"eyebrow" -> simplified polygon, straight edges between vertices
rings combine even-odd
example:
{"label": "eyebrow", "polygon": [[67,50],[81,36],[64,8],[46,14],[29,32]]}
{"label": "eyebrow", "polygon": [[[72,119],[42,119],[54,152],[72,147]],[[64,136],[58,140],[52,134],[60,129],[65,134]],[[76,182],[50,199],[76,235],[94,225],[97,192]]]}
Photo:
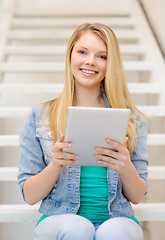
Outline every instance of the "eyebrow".
{"label": "eyebrow", "polygon": [[[100,51],[97,53],[106,53],[107,54],[109,52],[105,51]],[[83,48],[87,50],[89,49],[87,48],[82,46],[78,46],[78,47]]]}

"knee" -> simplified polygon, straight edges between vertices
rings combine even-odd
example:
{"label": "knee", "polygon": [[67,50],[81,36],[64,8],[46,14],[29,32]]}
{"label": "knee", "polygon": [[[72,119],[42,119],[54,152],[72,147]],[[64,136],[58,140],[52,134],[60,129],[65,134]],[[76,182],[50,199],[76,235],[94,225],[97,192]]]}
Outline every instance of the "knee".
{"label": "knee", "polygon": [[66,214],[64,215],[52,216],[42,221],[38,226],[34,233],[34,239],[37,240],[43,240],[48,239],[55,240],[53,239],[66,240],[82,240],[86,239],[90,240],[94,240],[95,232],[95,230],[93,224],[87,219],[83,217],[77,215],[71,214]]}
{"label": "knee", "polygon": [[143,234],[142,230],[139,225],[128,218],[113,218],[115,219],[111,219],[105,222],[97,229],[96,234],[96,240],[137,240],[142,240],[143,238]]}
{"label": "knee", "polygon": [[[63,229],[63,231],[62,236],[66,236],[67,237],[63,239],[72,240],[82,240],[86,239],[90,240],[94,240],[95,234],[95,229],[92,223],[87,219],[83,217],[77,215],[73,215],[75,216],[72,216],[72,221],[69,222]],[[59,238],[62,239],[64,238]]]}

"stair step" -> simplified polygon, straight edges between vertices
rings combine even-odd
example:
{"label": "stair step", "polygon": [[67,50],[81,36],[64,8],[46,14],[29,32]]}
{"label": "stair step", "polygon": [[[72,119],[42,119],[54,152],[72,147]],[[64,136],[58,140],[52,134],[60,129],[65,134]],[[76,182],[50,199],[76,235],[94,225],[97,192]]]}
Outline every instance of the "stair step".
{"label": "stair step", "polygon": [[60,94],[62,92],[64,85],[64,84],[57,83],[55,84],[1,84],[0,87],[0,92],[3,93],[36,93],[51,93]]}
{"label": "stair step", "polygon": [[128,83],[128,86],[130,93],[139,94],[159,94],[161,90],[161,86],[160,84],[148,83]]}
{"label": "stair step", "polygon": [[[8,34],[8,38],[11,40],[68,40],[71,36],[75,29],[76,28],[67,28],[63,29],[60,29],[52,31],[52,29],[50,30],[40,30],[36,29],[32,30],[11,30]],[[138,41],[139,37],[140,39],[139,33],[135,30],[125,30],[121,29],[123,30],[115,30],[115,33],[119,41],[122,40],[129,40]]]}
{"label": "stair step", "polygon": [[15,118],[26,117],[31,109],[31,107],[0,107],[0,118]]}
{"label": "stair step", "polygon": [[34,222],[38,220],[41,216],[41,215],[38,211],[39,205],[31,206],[24,204],[20,205],[22,204],[12,205],[7,204],[5,205],[0,205],[0,222]]}
{"label": "stair step", "polygon": [[[0,84],[0,93],[10,93],[14,94],[18,93],[22,94],[23,93],[50,93],[59,94],[62,92],[64,85],[63,83],[59,83],[53,84],[49,83],[51,84]],[[135,94],[159,94],[161,90],[161,85],[157,84],[147,83],[129,83],[128,86],[130,93]]]}
{"label": "stair step", "polygon": [[137,106],[138,109],[146,114],[150,116],[159,117],[165,117],[165,106],[155,106],[157,105],[153,106],[152,105],[150,106]]}
{"label": "stair step", "polygon": [[147,145],[152,146],[158,146],[156,145],[164,146],[165,144],[165,134],[148,134]]}
{"label": "stair step", "polygon": [[17,181],[18,169],[18,167],[0,167],[0,181]]}
{"label": "stair step", "polygon": [[[18,168],[19,167],[0,167],[0,181],[15,181],[17,180]],[[161,179],[165,179],[165,166],[150,166],[149,168],[148,166],[149,176],[148,174],[148,179],[152,180]]]}
{"label": "stair step", "polygon": [[19,135],[0,135],[0,147],[18,147],[19,145]]}
{"label": "stair step", "polygon": [[[18,55],[54,55],[56,54],[65,55],[67,47],[65,45],[47,46],[44,45],[40,46],[30,46],[27,45],[23,46],[6,46],[5,49],[5,53],[9,55],[9,54]],[[145,49],[143,46],[137,45],[120,45],[121,54],[130,55],[132,54],[137,55],[144,55],[145,53]]]}
{"label": "stair step", "polygon": [[135,217],[140,221],[165,221],[165,203],[141,203],[137,205],[133,205],[133,208],[135,212]]}
{"label": "stair step", "polygon": [[[29,112],[31,108],[32,107],[0,107],[0,118],[4,118],[17,117],[15,118],[22,117],[26,117]],[[158,106],[154,105],[156,106],[137,106],[138,109],[148,115],[156,117],[165,117],[165,106]]]}
{"label": "stair step", "polygon": [[158,179],[165,179],[165,166],[149,166],[148,169],[149,172],[148,179],[153,179],[151,180]]}
{"label": "stair step", "polygon": [[65,45],[46,46],[45,45],[37,46],[32,46],[26,45],[22,46],[18,45],[20,46],[6,46],[5,48],[5,52],[6,54],[23,55],[53,55],[57,54],[64,55],[66,54],[67,46]]}
{"label": "stair step", "polygon": [[[38,211],[39,205],[37,204],[33,206],[30,206],[26,204],[17,204],[9,205],[11,204],[5,205],[1,204],[0,207],[0,222],[36,222],[41,216],[41,215]],[[141,203],[137,205],[132,205],[135,212],[135,218],[136,216],[139,221],[164,221],[165,219],[165,203]]]}
{"label": "stair step", "polygon": [[[18,147],[19,143],[19,136],[17,135],[0,135],[0,147],[10,147],[8,146]],[[147,145],[152,146],[161,145],[159,146],[164,146],[165,144],[165,134],[148,134],[147,143]]]}
{"label": "stair step", "polygon": [[[1,62],[0,65],[0,71],[3,72],[64,72],[65,68],[65,63],[63,62],[53,62],[55,63],[49,62],[40,63],[32,62],[24,63],[20,62],[16,63],[7,63]],[[152,67],[152,63],[145,61],[135,61],[131,62],[129,61],[125,61],[123,64],[126,72],[130,72],[135,71],[144,72],[148,71],[148,72],[152,71],[153,65]]]}
{"label": "stair step", "polygon": [[56,62],[54,63],[50,62],[42,63],[23,63],[19,62],[21,63],[0,63],[0,71],[5,72],[64,72],[65,68],[65,63],[63,62]]}
{"label": "stair step", "polygon": [[[32,8],[22,7],[18,6],[15,10],[15,16],[18,17],[65,17],[63,18],[70,17],[87,17],[91,16],[92,17],[100,16],[113,17],[111,16],[120,17],[127,17],[131,14],[128,8],[123,6],[119,8],[120,7],[115,8],[110,5],[109,7],[105,7],[100,10],[102,11],[99,11],[98,4],[96,7],[96,3],[94,0],[94,7],[90,8],[84,7],[85,6],[89,6],[87,1],[87,5],[83,3],[85,2],[83,0],[82,4],[80,1],[78,5],[77,4],[76,6],[74,2],[74,7],[71,8],[70,6],[73,6],[69,0],[68,4],[70,5],[68,6],[67,6],[67,1],[65,4],[65,8],[62,6],[57,6],[58,3],[56,1],[56,7],[42,8]],[[70,8],[68,12],[68,7]],[[107,5],[108,4],[104,5],[107,6]]]}
{"label": "stair step", "polygon": [[67,18],[61,17],[36,18],[33,17],[29,18],[13,18],[12,21],[12,27],[18,28],[19,27],[28,27],[35,28],[42,27],[42,28],[46,27],[50,28],[51,27],[55,28],[58,27],[67,27],[74,26],[76,27],[82,24],[87,23],[94,23],[98,22],[109,26],[112,28],[117,27],[127,27],[131,28],[134,27],[135,23],[134,19],[131,17],[127,18],[123,17],[102,17],[97,16],[99,17],[71,17]]}

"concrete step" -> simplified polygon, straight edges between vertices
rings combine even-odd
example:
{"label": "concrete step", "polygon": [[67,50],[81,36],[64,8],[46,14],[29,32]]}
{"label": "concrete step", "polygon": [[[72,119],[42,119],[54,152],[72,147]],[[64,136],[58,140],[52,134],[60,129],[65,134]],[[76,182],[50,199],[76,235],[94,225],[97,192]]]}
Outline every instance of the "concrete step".
{"label": "concrete step", "polygon": [[[72,34],[76,28],[69,28],[61,29],[60,27],[60,29],[52,31],[52,29],[48,30],[49,29],[40,30],[36,29],[32,30],[10,30],[10,32],[8,34],[8,38],[11,40],[63,40],[68,41]],[[119,41],[127,40],[138,41],[140,37],[140,34],[135,30],[130,29],[132,30],[127,29],[127,30],[122,29],[120,30],[115,30],[115,33]]]}
{"label": "concrete step", "polygon": [[[34,62],[26,63],[19,62],[15,63],[8,63],[0,62],[0,71],[3,72],[64,72],[65,68],[65,63],[63,62],[46,62],[38,63]],[[133,71],[142,72],[151,72],[153,67],[151,62],[145,61],[135,61],[131,62],[129,61],[125,61],[123,64],[126,72],[135,72]]]}
{"label": "concrete step", "polygon": [[[0,147],[18,147],[19,145],[19,136],[17,135],[0,135]],[[147,143],[148,146],[164,146],[165,144],[165,134],[148,134]]]}
{"label": "concrete step", "polygon": [[159,146],[157,145],[161,146],[164,146],[165,144],[165,134],[148,134],[148,136],[147,145],[152,146]]}
{"label": "concrete step", "polygon": [[[118,17],[129,17],[130,15],[130,9],[128,9],[128,7],[122,5],[121,7],[117,6],[117,7],[112,6],[110,2],[108,6],[108,1],[105,2],[104,9],[103,7],[100,12],[100,8],[100,3],[95,1],[93,1],[93,7],[85,7],[89,5],[89,1],[83,2],[79,2],[79,4],[71,3],[71,1],[66,2],[64,8],[63,4],[63,2],[61,6],[60,1],[58,2],[60,3],[56,2],[56,6],[48,7],[41,8],[40,6],[34,7],[30,7],[30,8],[18,6],[15,10],[15,16],[18,17],[69,17],[96,17],[100,16],[113,17],[113,16]],[[91,2],[90,0],[90,4],[92,4]]]}
{"label": "concrete step", "polygon": [[51,93],[60,94],[62,92],[64,84],[57,83],[55,84],[1,84],[0,87],[0,93],[21,93],[19,94],[26,93]]}
{"label": "concrete step", "polygon": [[[25,204],[17,204],[9,205],[11,204],[5,205],[1,204],[0,207],[0,222],[35,222],[42,216],[38,211],[39,205],[30,206]],[[136,216],[139,221],[165,221],[165,203],[141,203],[137,205],[133,205],[133,208],[135,212],[135,218]]]}
{"label": "concrete step", "polygon": [[[49,83],[51,84],[0,84],[0,93],[6,94],[13,93],[11,94],[21,93],[19,94],[26,93],[45,93],[43,94],[51,93],[58,94],[58,95],[62,92],[64,85],[63,83],[57,83],[53,84]],[[128,86],[129,90],[131,94],[159,94],[161,90],[161,86],[160,84],[144,83],[129,83]]]}
{"label": "concrete step", "polygon": [[146,114],[150,116],[157,117],[165,117],[165,106],[158,106],[154,105],[156,106],[137,106],[138,109]]}
{"label": "concrete step", "polygon": [[[22,46],[18,45],[20,46],[6,46],[5,49],[5,54],[10,55],[65,55],[66,53],[66,49],[67,49],[66,45],[60,45],[50,46],[46,45],[38,46],[32,46],[26,45]],[[143,46],[139,45],[120,45],[121,54],[126,55],[136,55],[140,56],[145,54],[145,49]]]}
{"label": "concrete step", "polygon": [[41,215],[38,211],[38,205],[33,206],[25,205],[26,204],[18,205],[12,205],[6,204],[8,205],[0,205],[0,222],[34,222],[38,220],[41,216]]}
{"label": "concrete step", "polygon": [[17,181],[18,167],[0,167],[0,181]]}
{"label": "concrete step", "polygon": [[0,107],[0,118],[17,118],[26,117],[28,114],[31,108],[32,107]]}
{"label": "concrete step", "polygon": [[[12,118],[26,117],[29,112],[31,108],[32,107],[0,107],[0,118],[7,118],[14,117]],[[137,106],[137,108],[146,114],[155,117],[165,117],[165,106],[158,106],[154,105],[156,106]]]}
{"label": "concrete step", "polygon": [[157,179],[161,180],[165,179],[165,166],[149,166],[148,169],[149,172],[148,179],[152,180],[156,180]]}
{"label": "concrete step", "polygon": [[[18,168],[19,167],[0,167],[0,181],[15,181],[17,180]],[[149,173],[148,178],[150,180],[155,180],[157,179],[161,180],[165,179],[165,166],[149,166],[148,169]]]}
{"label": "concrete step", "polygon": [[17,135],[0,135],[0,147],[18,147],[19,145],[19,136]]}
{"label": "concrete step", "polygon": [[165,221],[165,203],[161,203],[155,202],[157,203],[141,203],[137,205],[133,205],[133,208],[135,212],[135,217],[140,221]]}
{"label": "concrete step", "polygon": [[24,28],[28,27],[29,28],[52,28],[63,27],[61,28],[73,26],[77,27],[82,24],[87,23],[96,23],[98,22],[106,25],[111,27],[112,28],[133,28],[135,24],[135,20],[131,17],[126,17],[128,18],[122,17],[105,17],[101,16],[95,17],[62,17],[58,16],[60,17],[52,17],[44,18],[46,17],[40,18],[33,18],[35,17],[27,18],[23,18],[25,17],[19,18],[13,18],[11,23],[12,27],[17,28],[23,27]]}

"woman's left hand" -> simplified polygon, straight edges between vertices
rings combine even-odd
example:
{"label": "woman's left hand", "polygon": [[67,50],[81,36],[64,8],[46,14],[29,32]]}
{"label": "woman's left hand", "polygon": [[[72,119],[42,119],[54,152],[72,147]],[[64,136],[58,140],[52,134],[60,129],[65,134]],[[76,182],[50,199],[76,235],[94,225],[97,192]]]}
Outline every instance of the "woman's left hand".
{"label": "woman's left hand", "polygon": [[125,145],[128,140],[128,136],[127,138],[126,136],[124,145],[120,144],[120,143],[108,138],[106,140],[107,144],[108,144],[114,148],[114,149],[98,147],[96,147],[96,151],[97,153],[95,155],[96,158],[98,163],[111,168],[117,173],[121,175],[125,173],[126,174],[129,170],[131,166],[132,168],[132,163],[130,158],[130,154],[128,150],[125,146]]}

